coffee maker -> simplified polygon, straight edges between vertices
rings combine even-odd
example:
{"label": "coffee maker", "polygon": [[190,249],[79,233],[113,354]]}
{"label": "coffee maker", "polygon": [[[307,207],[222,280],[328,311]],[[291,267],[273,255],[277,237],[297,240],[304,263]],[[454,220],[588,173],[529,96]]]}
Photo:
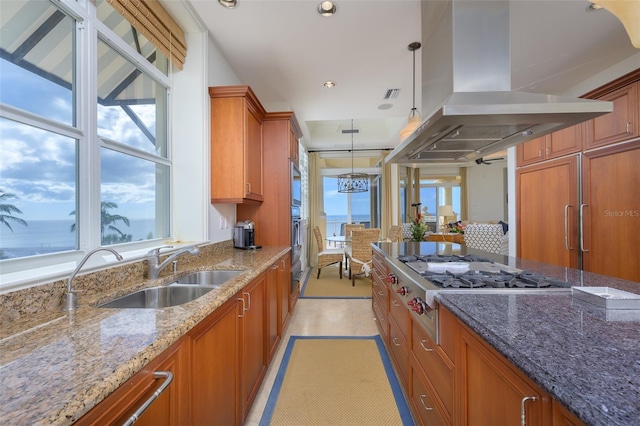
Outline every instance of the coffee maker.
{"label": "coffee maker", "polygon": [[245,221],[241,221],[237,222],[234,232],[233,241],[234,239],[234,247],[236,248],[248,250],[249,249],[257,249],[262,247],[260,246],[256,246],[254,239],[254,222],[249,220]]}

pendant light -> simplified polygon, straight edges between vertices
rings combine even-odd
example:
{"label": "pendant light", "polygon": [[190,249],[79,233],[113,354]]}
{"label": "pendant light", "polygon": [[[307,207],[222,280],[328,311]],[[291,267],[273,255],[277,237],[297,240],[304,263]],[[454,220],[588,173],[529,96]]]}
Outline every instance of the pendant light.
{"label": "pendant light", "polygon": [[354,130],[353,127],[353,118],[351,121],[351,130],[342,130],[342,134],[351,133],[351,173],[338,175],[338,192],[343,193],[354,193],[367,192],[369,185],[369,175],[362,173],[354,173],[353,160],[353,134],[359,132],[359,130]]}
{"label": "pendant light", "polygon": [[413,97],[412,107],[408,118],[408,122],[406,126],[400,131],[401,141],[402,141],[408,137],[416,128],[420,124],[421,118],[420,114],[415,105],[415,85],[416,79],[415,75],[416,71],[415,60],[415,51],[421,48],[421,42],[413,42],[408,45],[408,51],[413,52],[413,89],[412,93]]}

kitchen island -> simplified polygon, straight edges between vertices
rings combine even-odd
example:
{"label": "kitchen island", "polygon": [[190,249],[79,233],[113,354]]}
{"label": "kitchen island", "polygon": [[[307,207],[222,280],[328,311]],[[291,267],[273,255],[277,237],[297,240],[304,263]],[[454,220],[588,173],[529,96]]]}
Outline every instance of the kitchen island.
{"label": "kitchen island", "polygon": [[[584,423],[590,425],[640,425],[640,311],[621,311],[608,310],[572,297],[571,290],[534,293],[507,289],[475,293],[462,290],[451,291],[445,290],[435,292],[435,302],[454,315],[459,322],[472,331],[533,382]],[[640,294],[640,284],[572,269],[482,252],[450,243],[381,243],[375,246],[375,252],[383,255],[386,262],[401,271],[403,279],[425,280],[396,259],[398,256],[447,252],[478,254],[514,268],[536,272],[568,282],[576,286],[609,287]],[[453,415],[455,419],[462,407],[456,406]],[[455,384],[462,383],[458,377]]]}
{"label": "kitchen island", "polygon": [[[284,258],[288,259],[289,247],[265,247],[260,250],[246,250],[224,249],[201,255],[186,269],[176,274],[164,274],[160,279],[139,281],[136,285],[91,295],[84,293],[80,295],[80,308],[73,312],[65,314],[58,309],[35,313],[23,319],[4,323],[0,345],[0,421],[2,425],[71,424],[100,403],[124,383],[192,330],[258,277],[263,276]],[[232,269],[244,272],[190,303],[163,309],[114,309],[96,308],[97,304],[137,289],[169,283],[192,270]],[[47,297],[50,287],[45,286],[35,292],[33,297]],[[113,272],[113,279],[126,280],[126,273]],[[133,265],[131,270],[136,271],[139,265]],[[24,299],[25,306],[31,301]]]}

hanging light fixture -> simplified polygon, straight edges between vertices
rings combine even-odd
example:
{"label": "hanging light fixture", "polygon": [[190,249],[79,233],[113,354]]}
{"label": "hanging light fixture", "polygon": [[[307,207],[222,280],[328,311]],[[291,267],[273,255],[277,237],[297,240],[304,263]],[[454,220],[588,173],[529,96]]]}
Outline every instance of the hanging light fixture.
{"label": "hanging light fixture", "polygon": [[343,193],[354,193],[367,192],[369,185],[369,175],[364,173],[354,173],[353,160],[353,134],[359,132],[359,130],[354,130],[353,127],[353,118],[351,121],[351,130],[342,130],[342,133],[351,133],[351,173],[338,175],[338,192]]}
{"label": "hanging light fixture", "polygon": [[402,140],[406,139],[416,128],[420,124],[421,118],[420,114],[415,105],[415,85],[416,79],[415,75],[416,71],[415,60],[415,51],[421,48],[421,42],[413,42],[408,45],[408,51],[413,52],[413,89],[412,93],[413,97],[412,107],[408,118],[408,122],[406,126],[401,130],[400,135]]}

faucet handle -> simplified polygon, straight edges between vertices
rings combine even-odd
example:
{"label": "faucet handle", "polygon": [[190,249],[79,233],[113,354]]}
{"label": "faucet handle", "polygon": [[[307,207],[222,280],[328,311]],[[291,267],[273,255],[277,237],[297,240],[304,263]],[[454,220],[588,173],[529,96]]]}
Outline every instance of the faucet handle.
{"label": "faucet handle", "polygon": [[146,256],[155,257],[159,256],[160,250],[166,248],[173,248],[173,246],[171,245],[166,245],[150,250],[147,254],[148,255]]}

